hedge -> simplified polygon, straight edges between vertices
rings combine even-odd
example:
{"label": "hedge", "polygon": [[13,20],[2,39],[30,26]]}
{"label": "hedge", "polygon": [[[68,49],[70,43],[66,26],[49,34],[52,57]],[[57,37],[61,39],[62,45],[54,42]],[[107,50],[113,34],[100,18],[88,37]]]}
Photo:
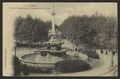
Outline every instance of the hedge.
{"label": "hedge", "polygon": [[87,55],[88,57],[96,59],[100,59],[99,55],[94,51],[90,49],[85,49],[87,50],[82,51],[82,53]]}
{"label": "hedge", "polygon": [[90,50],[87,50],[85,51],[87,56],[95,59],[100,59],[99,55],[94,51]]}
{"label": "hedge", "polygon": [[80,60],[66,60],[58,62],[55,64],[55,70],[59,72],[77,72],[86,70],[91,69],[90,65],[84,61],[79,59]]}

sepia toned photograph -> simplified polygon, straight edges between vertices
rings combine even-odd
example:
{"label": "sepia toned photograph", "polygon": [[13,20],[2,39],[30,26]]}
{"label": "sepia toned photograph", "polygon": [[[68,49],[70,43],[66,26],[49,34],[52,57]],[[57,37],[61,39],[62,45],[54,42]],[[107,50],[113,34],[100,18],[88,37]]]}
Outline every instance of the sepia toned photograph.
{"label": "sepia toned photograph", "polygon": [[18,2],[11,3],[13,2],[5,2],[2,4],[3,8],[3,35],[3,62],[3,76],[15,76],[19,77],[40,76],[72,76],[76,77],[92,76],[96,76],[100,77],[105,76],[118,77],[118,38],[118,14],[117,3],[115,2],[70,2],[33,2],[35,3],[25,2],[27,3],[22,2],[16,3]]}

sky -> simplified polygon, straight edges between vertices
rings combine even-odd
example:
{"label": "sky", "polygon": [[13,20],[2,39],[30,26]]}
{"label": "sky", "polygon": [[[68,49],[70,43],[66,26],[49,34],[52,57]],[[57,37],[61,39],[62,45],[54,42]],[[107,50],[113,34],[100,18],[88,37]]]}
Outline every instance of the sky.
{"label": "sky", "polygon": [[[59,2],[61,3],[54,3],[56,15],[55,16],[55,23],[59,25],[68,17],[72,15],[79,16],[86,15],[90,16],[94,14],[101,14],[107,16],[117,16],[117,3],[107,2],[109,3],[105,2],[107,3],[103,2],[105,3],[100,2],[102,3],[94,3],[96,2],[92,3],[93,2],[89,3],[79,2],[77,3],[73,2],[75,3]],[[43,20],[44,21],[52,20],[51,19],[51,10],[53,3],[46,3],[40,2],[42,3],[4,3],[3,6],[4,9],[2,10],[7,10],[11,15],[11,16],[15,17],[20,16],[26,17],[28,14],[32,16],[34,18],[39,18]],[[8,10],[6,9],[10,9]]]}

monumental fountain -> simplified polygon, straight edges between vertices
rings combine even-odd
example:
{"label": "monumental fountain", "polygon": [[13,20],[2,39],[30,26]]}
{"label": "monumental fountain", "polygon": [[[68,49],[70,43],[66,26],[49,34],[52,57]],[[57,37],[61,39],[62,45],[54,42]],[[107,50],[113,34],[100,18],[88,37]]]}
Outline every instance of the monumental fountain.
{"label": "monumental fountain", "polygon": [[[42,47],[33,51],[32,53],[27,54],[23,55],[20,57],[19,58],[22,64],[27,66],[25,67],[28,67],[29,71],[33,72],[48,71],[52,71],[56,69],[57,68],[59,70],[61,70],[61,68],[65,70],[68,68],[66,67],[71,67],[66,71],[74,71],[71,69],[77,68],[74,70],[77,71],[75,70],[79,71],[79,69],[77,69],[78,67],[81,68],[87,65],[88,68],[84,68],[80,70],[82,70],[90,69],[89,64],[87,62],[83,62],[88,58],[88,56],[81,53],[74,51],[76,50],[72,51],[68,51],[68,49],[62,47],[62,44],[63,46],[64,42],[60,41],[57,39],[57,35],[55,27],[55,21],[54,16],[55,18],[55,11],[53,7],[51,14],[52,14],[52,28],[49,34],[50,38],[51,39],[47,42],[42,42],[46,44],[46,46],[42,48]],[[79,65],[79,63],[82,63],[82,65]],[[66,62],[66,66],[65,64]],[[82,61],[79,61],[80,60]],[[86,65],[83,65],[84,64]],[[77,66],[78,65],[80,66]]]}

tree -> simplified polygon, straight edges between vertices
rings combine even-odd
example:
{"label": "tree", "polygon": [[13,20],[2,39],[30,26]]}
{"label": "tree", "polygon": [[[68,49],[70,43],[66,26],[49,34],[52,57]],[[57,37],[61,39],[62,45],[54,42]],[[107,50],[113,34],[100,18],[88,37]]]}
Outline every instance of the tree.
{"label": "tree", "polygon": [[21,17],[21,16],[16,18],[15,23],[15,39],[20,41],[24,41],[35,42],[44,41],[48,40],[48,29],[49,31],[48,27],[49,28],[47,24],[41,20],[36,18],[34,19],[29,15],[25,18]]}
{"label": "tree", "polygon": [[116,43],[115,39],[117,39],[116,35],[117,29],[117,19],[116,21],[115,17],[108,17],[101,15],[94,15],[90,16],[84,15],[82,16],[71,16],[64,20],[65,21],[61,24],[59,28],[62,33],[62,36],[67,38],[68,39],[72,40],[73,41],[71,42],[76,41],[76,43],[80,45],[82,44],[87,48],[113,48],[113,45],[115,49]]}

